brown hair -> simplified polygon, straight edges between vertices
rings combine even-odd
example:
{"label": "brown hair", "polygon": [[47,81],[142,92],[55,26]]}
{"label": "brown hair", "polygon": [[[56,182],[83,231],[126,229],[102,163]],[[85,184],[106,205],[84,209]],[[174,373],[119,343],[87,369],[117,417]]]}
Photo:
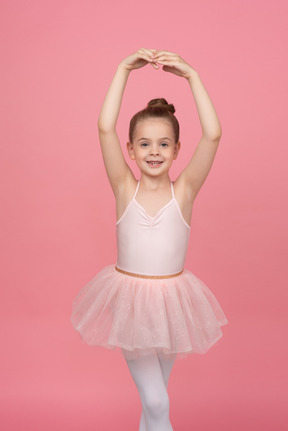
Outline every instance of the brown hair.
{"label": "brown hair", "polygon": [[157,99],[153,99],[149,101],[146,108],[140,111],[133,116],[130,122],[129,133],[129,140],[132,144],[134,132],[138,122],[150,118],[164,118],[168,120],[171,124],[173,128],[176,144],[179,140],[179,124],[177,119],[174,114],[175,113],[175,109],[173,104],[168,104],[165,98],[159,98]]}

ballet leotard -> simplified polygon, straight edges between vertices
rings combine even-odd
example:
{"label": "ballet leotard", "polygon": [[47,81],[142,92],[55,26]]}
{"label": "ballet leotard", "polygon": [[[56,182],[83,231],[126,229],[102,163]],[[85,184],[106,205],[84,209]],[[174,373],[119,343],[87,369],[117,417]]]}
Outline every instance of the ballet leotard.
{"label": "ballet leotard", "polygon": [[86,343],[105,347],[110,349],[120,348],[127,359],[132,359],[155,352],[167,356],[176,354],[179,358],[191,353],[204,353],[223,336],[221,327],[229,322],[212,292],[198,277],[184,267],[190,232],[190,227],[184,219],[174,194],[173,182],[171,185],[171,200],[158,211],[155,216],[150,216],[136,199],[139,186],[138,182],[134,195],[120,219],[116,222],[117,240],[117,263],[104,268],[81,289],[73,303],[71,320],[73,325]]}

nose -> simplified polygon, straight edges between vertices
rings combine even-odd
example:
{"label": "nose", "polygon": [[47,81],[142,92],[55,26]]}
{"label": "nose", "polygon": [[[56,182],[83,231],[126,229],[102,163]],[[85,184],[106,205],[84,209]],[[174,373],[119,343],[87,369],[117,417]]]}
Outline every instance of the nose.
{"label": "nose", "polygon": [[150,154],[156,156],[154,155],[159,155],[159,149],[157,145],[152,145],[150,149]]}

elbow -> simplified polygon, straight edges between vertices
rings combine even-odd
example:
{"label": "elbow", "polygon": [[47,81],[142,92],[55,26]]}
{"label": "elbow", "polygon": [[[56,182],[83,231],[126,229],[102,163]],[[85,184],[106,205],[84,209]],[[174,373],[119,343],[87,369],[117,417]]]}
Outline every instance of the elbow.
{"label": "elbow", "polygon": [[222,134],[222,128],[220,123],[219,122],[218,129],[217,139],[220,141]]}
{"label": "elbow", "polygon": [[220,123],[219,123],[217,128],[215,130],[213,134],[213,139],[211,140],[216,141],[220,141],[222,134],[222,128]]}
{"label": "elbow", "polygon": [[216,137],[213,138],[213,142],[214,141],[219,143],[221,139],[222,133],[223,132],[220,133],[214,136]]}
{"label": "elbow", "polygon": [[114,128],[109,125],[104,123],[100,120],[98,120],[98,132],[101,134],[103,134],[111,132],[113,129]]}
{"label": "elbow", "polygon": [[216,129],[212,135],[211,133],[210,139],[211,141],[216,142],[220,142],[220,141],[222,134],[222,129],[220,123],[218,128],[217,126],[217,131]]}
{"label": "elbow", "polygon": [[103,132],[105,131],[107,127],[106,128],[104,123],[103,125],[103,120],[102,122],[100,116],[98,119],[97,127],[98,125],[98,130],[99,132]]}
{"label": "elbow", "polygon": [[205,130],[207,131],[203,132],[203,135],[207,141],[219,143],[220,140],[222,135],[222,129],[220,123],[218,125],[214,127],[209,130]]}
{"label": "elbow", "polygon": [[216,132],[218,133],[212,133],[204,135],[206,140],[210,142],[212,142],[219,143],[222,135],[222,133],[218,132],[220,133]]}

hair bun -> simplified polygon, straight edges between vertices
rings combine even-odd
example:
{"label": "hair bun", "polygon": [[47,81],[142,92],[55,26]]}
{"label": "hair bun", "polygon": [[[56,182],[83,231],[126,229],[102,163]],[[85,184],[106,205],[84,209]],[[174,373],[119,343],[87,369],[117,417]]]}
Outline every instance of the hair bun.
{"label": "hair bun", "polygon": [[173,114],[175,113],[175,109],[173,104],[168,104],[168,102],[163,98],[156,98],[158,99],[154,99],[150,100],[147,106],[149,108],[159,108],[164,109],[172,113]]}

